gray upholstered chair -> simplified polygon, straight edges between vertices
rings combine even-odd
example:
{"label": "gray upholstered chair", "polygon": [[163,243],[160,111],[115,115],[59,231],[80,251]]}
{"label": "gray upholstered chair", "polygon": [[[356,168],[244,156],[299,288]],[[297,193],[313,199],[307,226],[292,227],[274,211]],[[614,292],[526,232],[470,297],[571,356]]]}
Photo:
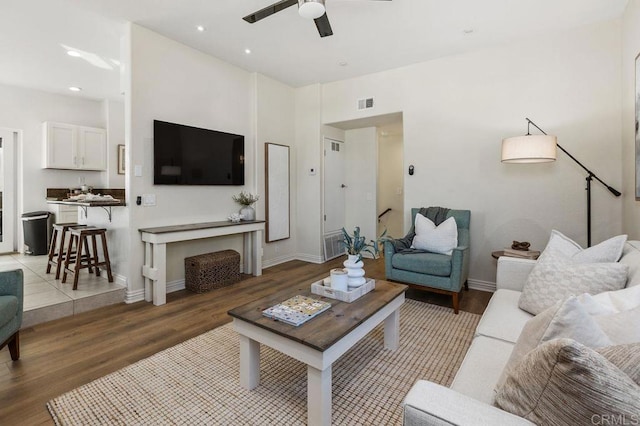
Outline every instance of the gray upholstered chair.
{"label": "gray upholstered chair", "polygon": [[11,356],[14,361],[19,359],[20,354],[19,349],[19,330],[22,324],[24,292],[23,285],[23,270],[13,270],[9,271],[0,272],[0,350],[8,344]]}
{"label": "gray upholstered chair", "polygon": [[[408,284],[412,288],[451,295],[453,300],[453,308],[456,315],[459,310],[459,302],[458,295],[463,285],[468,289],[467,281],[469,272],[470,252],[470,237],[469,233],[470,215],[470,210],[449,210],[445,219],[453,217],[456,222],[458,230],[458,247],[454,249],[451,255],[423,252],[412,252],[406,253],[396,252],[396,247],[394,243],[386,240],[384,245],[385,273],[387,279]],[[415,223],[415,218],[420,209],[412,208],[412,224]]]}

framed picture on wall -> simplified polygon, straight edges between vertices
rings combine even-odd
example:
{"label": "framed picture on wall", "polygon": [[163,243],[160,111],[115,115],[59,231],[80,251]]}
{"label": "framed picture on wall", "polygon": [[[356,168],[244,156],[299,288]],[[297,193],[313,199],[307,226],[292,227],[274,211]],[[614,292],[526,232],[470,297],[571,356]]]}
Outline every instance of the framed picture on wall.
{"label": "framed picture on wall", "polygon": [[635,182],[635,199],[640,201],[640,135],[639,131],[640,115],[640,53],[635,59],[635,173],[636,177]]}
{"label": "framed picture on wall", "polygon": [[125,145],[121,144],[117,145],[118,149],[117,162],[117,173],[120,174],[125,174]]}

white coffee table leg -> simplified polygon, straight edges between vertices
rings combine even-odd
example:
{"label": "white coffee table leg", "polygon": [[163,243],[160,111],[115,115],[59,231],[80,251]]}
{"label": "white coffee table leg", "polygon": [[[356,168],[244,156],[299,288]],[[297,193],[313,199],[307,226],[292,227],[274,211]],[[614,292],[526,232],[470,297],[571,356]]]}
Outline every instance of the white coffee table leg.
{"label": "white coffee table leg", "polygon": [[399,309],[397,309],[388,316],[384,321],[384,347],[388,349],[395,350],[399,347],[399,323]]}
{"label": "white coffee table leg", "polygon": [[308,426],[331,426],[332,397],[332,367],[330,366],[323,370],[319,370],[307,365],[307,399],[308,421]]}
{"label": "white coffee table leg", "polygon": [[258,386],[260,379],[260,343],[240,334],[240,385],[244,388],[250,390]]}

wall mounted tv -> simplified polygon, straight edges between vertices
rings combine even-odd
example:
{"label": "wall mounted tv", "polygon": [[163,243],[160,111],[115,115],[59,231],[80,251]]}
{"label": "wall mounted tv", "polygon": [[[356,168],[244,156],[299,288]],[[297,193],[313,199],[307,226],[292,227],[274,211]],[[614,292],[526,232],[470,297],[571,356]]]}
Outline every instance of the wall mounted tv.
{"label": "wall mounted tv", "polygon": [[161,121],[154,120],[154,184],[167,185],[244,185],[244,136]]}

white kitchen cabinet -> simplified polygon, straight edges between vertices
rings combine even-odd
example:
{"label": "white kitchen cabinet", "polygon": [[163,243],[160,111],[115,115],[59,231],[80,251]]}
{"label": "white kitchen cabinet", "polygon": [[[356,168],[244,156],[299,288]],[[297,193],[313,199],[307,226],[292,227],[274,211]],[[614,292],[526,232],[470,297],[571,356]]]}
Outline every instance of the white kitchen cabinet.
{"label": "white kitchen cabinet", "polygon": [[77,223],[79,218],[79,208],[74,206],[65,205],[57,204],[50,204],[49,209],[54,215],[54,223]]}
{"label": "white kitchen cabinet", "polygon": [[63,123],[45,122],[43,126],[44,142],[44,168],[82,170],[107,170],[107,144],[106,131],[102,129]]}

